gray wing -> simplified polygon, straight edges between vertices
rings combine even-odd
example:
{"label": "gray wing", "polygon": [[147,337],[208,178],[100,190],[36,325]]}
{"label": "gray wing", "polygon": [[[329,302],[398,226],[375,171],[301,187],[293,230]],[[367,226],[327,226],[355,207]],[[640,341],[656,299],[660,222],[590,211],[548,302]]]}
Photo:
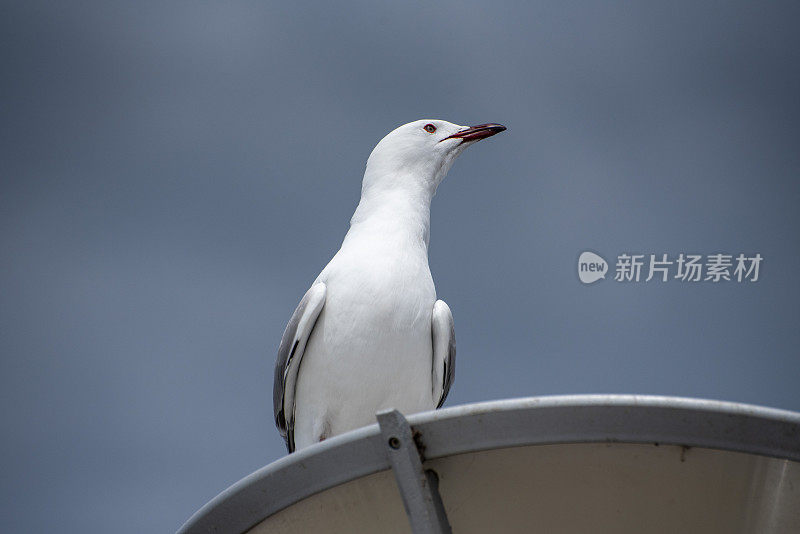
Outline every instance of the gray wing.
{"label": "gray wing", "polygon": [[325,302],[326,288],[325,283],[317,283],[308,290],[294,312],[284,332],[278,351],[274,376],[273,402],[275,422],[281,435],[286,442],[288,451],[293,453],[294,447],[294,404],[296,383],[301,361],[306,345]]}
{"label": "gray wing", "polygon": [[454,375],[456,356],[456,347],[453,317],[449,308],[443,300],[437,300],[434,305],[432,315],[433,366],[432,370],[433,386],[433,399],[437,401],[437,408],[442,406],[448,394],[454,379]]}

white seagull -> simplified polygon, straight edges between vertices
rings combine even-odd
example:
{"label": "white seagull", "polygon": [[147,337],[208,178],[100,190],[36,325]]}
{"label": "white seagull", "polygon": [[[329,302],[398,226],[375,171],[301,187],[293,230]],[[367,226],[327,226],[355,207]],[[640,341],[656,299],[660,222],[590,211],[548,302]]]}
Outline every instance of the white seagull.
{"label": "white seagull", "polygon": [[362,185],[361,197],[341,247],[303,297],[285,329],[277,355],[273,396],[275,421],[290,453],[338,434],[375,422],[375,412],[392,407],[409,414],[441,407],[453,382],[455,359],[454,322],[447,303],[437,298],[428,262],[428,252],[431,199],[457,156],[469,145],[507,129],[499,123],[465,127],[441,120],[421,120],[402,125],[383,138],[368,157]]}

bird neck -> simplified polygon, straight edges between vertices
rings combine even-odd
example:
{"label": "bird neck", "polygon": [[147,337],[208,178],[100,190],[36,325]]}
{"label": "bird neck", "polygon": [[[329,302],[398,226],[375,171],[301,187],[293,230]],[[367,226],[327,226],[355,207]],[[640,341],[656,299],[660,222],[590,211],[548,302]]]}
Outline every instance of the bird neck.
{"label": "bird neck", "polygon": [[433,193],[425,184],[420,184],[418,180],[397,176],[393,182],[393,187],[367,186],[365,182],[360,201],[351,220],[350,230],[345,238],[345,244],[350,240],[369,240],[375,244],[390,246],[421,245],[427,255],[429,238],[430,218],[430,206]]}

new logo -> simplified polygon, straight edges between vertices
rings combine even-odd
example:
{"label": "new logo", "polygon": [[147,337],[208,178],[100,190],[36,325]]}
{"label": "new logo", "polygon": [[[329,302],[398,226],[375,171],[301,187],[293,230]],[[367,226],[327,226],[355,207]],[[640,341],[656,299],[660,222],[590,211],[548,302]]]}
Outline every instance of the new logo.
{"label": "new logo", "polygon": [[608,263],[600,256],[590,251],[586,251],[580,254],[578,261],[578,275],[581,282],[585,284],[590,284],[595,282],[600,279],[604,279],[608,270]]}

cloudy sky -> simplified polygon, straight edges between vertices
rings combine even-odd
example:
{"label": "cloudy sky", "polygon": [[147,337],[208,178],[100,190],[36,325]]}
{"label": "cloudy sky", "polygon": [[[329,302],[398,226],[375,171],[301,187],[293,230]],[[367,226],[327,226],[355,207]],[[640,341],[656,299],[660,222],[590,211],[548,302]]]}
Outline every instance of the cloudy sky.
{"label": "cloudy sky", "polygon": [[[433,203],[430,260],[439,295],[454,311],[459,349],[456,381],[447,405],[518,396],[614,392],[704,397],[800,410],[800,246],[800,39],[798,2],[602,2],[488,3],[414,2],[289,5],[285,2],[3,2],[0,8],[0,103],[0,415],[3,424],[0,529],[5,532],[171,532],[223,488],[285,453],[271,419],[271,383],[275,349],[291,312],[315,276],[338,248],[358,199],[364,162],[375,143],[395,126],[420,118],[440,118],[463,124],[502,122],[508,131],[467,150],[453,168]],[[619,282],[613,276],[618,255],[762,255],[758,281],[687,282],[650,280]],[[606,258],[612,272],[603,280],[584,286],[577,277],[577,256],[588,249]]]}

